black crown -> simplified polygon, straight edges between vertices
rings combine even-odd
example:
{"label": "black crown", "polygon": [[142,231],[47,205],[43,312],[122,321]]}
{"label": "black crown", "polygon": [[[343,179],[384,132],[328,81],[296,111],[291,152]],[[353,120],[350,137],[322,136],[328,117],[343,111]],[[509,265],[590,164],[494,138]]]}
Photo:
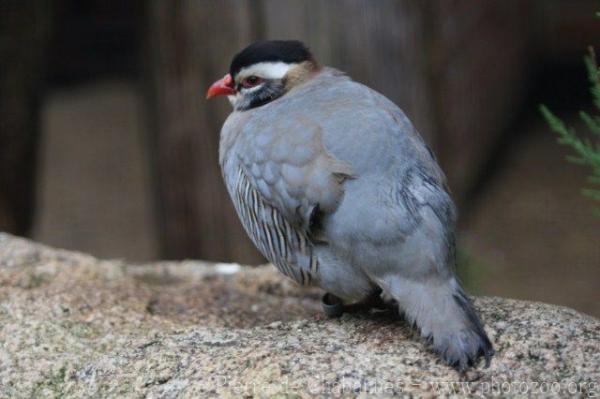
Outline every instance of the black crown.
{"label": "black crown", "polygon": [[286,63],[300,63],[305,61],[312,60],[312,55],[309,50],[302,42],[295,40],[271,40],[269,41],[259,41],[250,45],[235,55],[230,66],[230,73],[233,78],[243,68],[261,62],[276,62],[278,61]]}

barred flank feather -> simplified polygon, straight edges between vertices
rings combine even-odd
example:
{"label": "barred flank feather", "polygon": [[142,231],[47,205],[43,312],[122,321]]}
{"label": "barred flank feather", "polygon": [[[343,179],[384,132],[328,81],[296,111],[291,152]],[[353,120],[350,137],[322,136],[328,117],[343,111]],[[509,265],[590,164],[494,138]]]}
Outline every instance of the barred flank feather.
{"label": "barred flank feather", "polygon": [[278,268],[280,272],[303,285],[308,285],[312,283],[318,271],[318,260],[313,253],[313,246],[305,232],[297,228],[284,219],[278,210],[263,200],[259,192],[252,187],[243,169],[239,168],[234,188],[233,200],[235,208],[247,233],[264,256]]}

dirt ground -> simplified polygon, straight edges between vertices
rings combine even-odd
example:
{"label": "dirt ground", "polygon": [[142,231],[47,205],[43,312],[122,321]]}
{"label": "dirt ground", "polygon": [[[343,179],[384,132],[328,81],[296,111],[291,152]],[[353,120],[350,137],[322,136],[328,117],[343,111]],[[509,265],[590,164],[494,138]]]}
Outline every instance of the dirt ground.
{"label": "dirt ground", "polygon": [[[541,120],[528,124],[501,171],[487,187],[476,208],[460,210],[468,221],[461,232],[461,246],[471,262],[468,285],[479,294],[535,300],[564,305],[600,317],[600,217],[593,216],[593,203],[580,195],[580,189],[586,184],[584,168],[565,162],[566,149],[559,147]],[[143,106],[134,84],[121,81],[109,81],[51,93],[47,98],[44,110],[44,136],[39,193],[40,205],[34,239],[55,246],[83,251],[105,258],[124,258],[131,261],[144,261],[156,259],[158,255],[157,229],[153,214],[152,189],[147,165],[148,161],[143,122]]]}

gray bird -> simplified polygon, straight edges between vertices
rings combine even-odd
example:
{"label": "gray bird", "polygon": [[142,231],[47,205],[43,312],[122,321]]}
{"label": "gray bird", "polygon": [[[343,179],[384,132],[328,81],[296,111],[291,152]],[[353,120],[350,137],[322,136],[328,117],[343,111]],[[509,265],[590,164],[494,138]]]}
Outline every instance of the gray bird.
{"label": "gray bird", "polygon": [[431,152],[403,112],[383,95],[353,80],[339,70],[320,66],[305,45],[298,41],[260,41],[249,46],[233,57],[228,74],[209,88],[207,98],[225,94],[234,108],[221,129],[219,159],[225,183],[244,228],[261,253],[284,274],[302,285],[318,285],[329,294],[330,301],[354,304],[368,301],[381,292],[393,298],[409,323],[414,324],[445,362],[461,370],[468,369],[483,355],[488,365],[494,351],[478,315],[453,273],[455,262],[455,206],[446,188],[445,177]]}

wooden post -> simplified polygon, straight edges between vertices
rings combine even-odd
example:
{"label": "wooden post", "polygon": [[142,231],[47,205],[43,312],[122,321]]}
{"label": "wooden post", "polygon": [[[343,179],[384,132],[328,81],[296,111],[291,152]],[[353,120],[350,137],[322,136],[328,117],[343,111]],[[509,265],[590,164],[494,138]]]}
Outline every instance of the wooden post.
{"label": "wooden post", "polygon": [[2,1],[0,5],[0,230],[26,236],[32,226],[35,200],[36,166],[36,153],[39,133],[40,99],[45,77],[43,60],[46,47],[46,39],[50,24],[50,7],[47,1],[28,2],[16,1]]}
{"label": "wooden post", "polygon": [[206,90],[213,81],[227,73],[230,59],[238,49],[254,39],[251,27],[253,2],[237,1],[194,2],[190,1],[152,1],[148,11],[146,75],[150,90],[149,94],[151,114],[154,118],[151,126],[153,162],[157,184],[158,204],[164,255],[170,258],[184,258],[189,257],[228,261],[261,262],[262,258],[246,236],[237,219],[221,178],[218,162],[218,147],[220,127],[229,112],[229,105],[222,101],[207,102],[204,97]]}

